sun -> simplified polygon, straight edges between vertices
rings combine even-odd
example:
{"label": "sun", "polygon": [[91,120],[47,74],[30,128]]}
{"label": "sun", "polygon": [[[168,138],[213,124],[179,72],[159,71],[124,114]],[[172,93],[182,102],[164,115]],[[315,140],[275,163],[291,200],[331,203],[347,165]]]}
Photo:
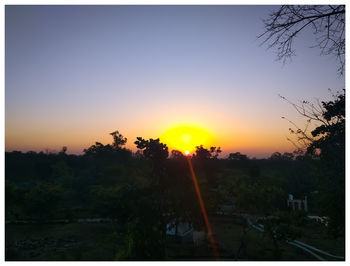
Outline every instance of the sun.
{"label": "sun", "polygon": [[190,124],[178,124],[173,126],[169,128],[161,135],[160,139],[163,143],[167,144],[170,149],[180,151],[186,155],[188,155],[196,150],[196,146],[204,145],[205,147],[213,144],[213,136],[206,130],[202,127],[198,125],[194,124]]}

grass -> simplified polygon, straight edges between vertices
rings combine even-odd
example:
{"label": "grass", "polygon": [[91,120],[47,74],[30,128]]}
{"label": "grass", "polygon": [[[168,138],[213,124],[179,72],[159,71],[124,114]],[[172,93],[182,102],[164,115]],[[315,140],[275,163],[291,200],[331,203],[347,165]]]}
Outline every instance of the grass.
{"label": "grass", "polygon": [[26,260],[63,261],[76,261],[113,260],[115,255],[115,245],[110,237],[113,231],[112,225],[107,223],[95,224],[71,223],[73,224],[67,224],[19,225],[10,224],[6,226],[5,240],[6,242],[6,260],[15,260],[19,261]]}
{"label": "grass", "polygon": [[[226,254],[231,252],[233,258],[235,258],[239,247],[243,231],[243,227],[238,223],[229,217],[211,217],[211,221],[215,238],[219,246],[225,247]],[[254,229],[250,229],[246,235],[245,240],[246,246],[240,253],[238,260],[263,261],[271,261],[276,260],[273,249],[273,244],[271,240],[264,236],[264,234]],[[344,239],[332,240],[326,235],[322,227],[312,226],[304,226],[302,227],[304,238],[297,239],[307,244],[312,245],[318,248],[336,255],[344,256]],[[279,260],[286,261],[308,261],[316,260],[313,256],[298,248],[285,243],[280,243],[281,249],[282,251]],[[326,259],[333,260],[324,256],[322,256]],[[333,248],[330,247],[334,244]]]}
{"label": "grass", "polygon": [[[345,237],[331,238],[327,233],[327,229],[326,227],[315,222],[310,222],[301,228],[302,233],[303,237],[299,239],[297,239],[309,245],[314,246],[329,253],[337,256],[341,256],[345,257]],[[332,258],[327,256],[321,255],[328,259],[332,260]]]}
{"label": "grass", "polygon": [[[29,261],[114,261],[118,246],[118,238],[114,234],[112,223],[72,223],[70,224],[7,224],[5,230],[6,252],[5,260]],[[231,217],[211,216],[210,220],[215,240],[217,244],[221,260],[235,260],[241,241],[243,226]],[[245,248],[241,249],[238,260],[258,261],[271,261],[276,260],[272,241],[254,229],[250,229],[245,238]],[[312,224],[307,224],[300,228],[303,232],[303,237],[298,240],[335,255],[344,256],[345,252],[345,243],[344,238],[334,239],[328,239],[324,227]],[[167,244],[169,260],[214,260],[209,242],[205,242],[196,247],[192,244]],[[285,243],[281,243],[281,255],[279,260],[286,261],[308,261],[316,259],[304,251]],[[321,255],[325,258],[331,260],[325,256]]]}

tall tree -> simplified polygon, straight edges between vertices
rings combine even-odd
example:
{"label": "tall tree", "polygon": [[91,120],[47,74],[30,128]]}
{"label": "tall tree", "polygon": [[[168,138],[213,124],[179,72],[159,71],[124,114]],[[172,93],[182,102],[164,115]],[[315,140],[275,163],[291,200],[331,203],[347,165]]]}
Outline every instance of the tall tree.
{"label": "tall tree", "polygon": [[127,140],[127,138],[122,136],[122,134],[118,132],[120,131],[115,131],[109,134],[113,137],[113,139],[114,141],[112,145],[115,149],[120,149],[126,144]]}
{"label": "tall tree", "polygon": [[158,185],[162,183],[165,175],[165,161],[168,157],[169,156],[168,147],[164,144],[159,141],[159,137],[158,139],[152,139],[146,140],[141,137],[137,137],[137,141],[135,141],[135,145],[136,143],[138,150],[139,148],[142,152],[143,156],[151,162],[152,168],[153,182]]}
{"label": "tall tree", "polygon": [[[304,150],[305,155],[314,159],[313,162],[316,166],[316,174],[319,180],[319,203],[322,214],[330,218],[329,228],[335,236],[344,234],[345,224],[345,90],[344,92],[333,95],[333,100],[326,102],[321,102],[313,103],[306,101],[302,101],[301,104],[295,104],[290,102],[286,99],[299,113],[307,119],[306,127],[302,129],[294,123],[290,121],[294,128],[290,128],[290,132],[296,137],[291,140],[299,150]],[[311,127],[312,123],[318,123],[313,129]]]}
{"label": "tall tree", "polygon": [[345,228],[345,94],[339,94],[333,101],[325,102],[321,102],[325,111],[322,115],[326,123],[319,126],[311,132],[312,136],[316,138],[308,148],[308,152],[314,155],[318,155],[320,159],[319,167],[321,179],[321,209],[330,219],[329,227],[333,236],[343,235]]}

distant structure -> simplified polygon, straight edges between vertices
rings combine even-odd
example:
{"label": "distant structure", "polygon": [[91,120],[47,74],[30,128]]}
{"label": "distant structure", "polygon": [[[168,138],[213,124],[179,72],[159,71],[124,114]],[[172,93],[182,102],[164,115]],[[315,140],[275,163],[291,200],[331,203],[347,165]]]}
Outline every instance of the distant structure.
{"label": "distant structure", "polygon": [[178,222],[174,220],[168,224],[167,225],[167,229],[166,234],[168,238],[171,242],[180,243],[178,244],[192,243],[196,246],[198,246],[202,243],[207,239],[207,234],[203,231],[198,231],[194,230],[192,226],[188,223]]}
{"label": "distant structure", "polygon": [[187,223],[175,222],[174,220],[174,222],[167,225],[167,229],[166,234],[172,238],[172,240],[175,240],[182,243],[192,242],[193,238],[193,229],[191,225]]}
{"label": "distant structure", "polygon": [[304,200],[296,199],[294,199],[292,194],[289,194],[289,196],[287,202],[287,206],[289,207],[291,206],[293,211],[295,211],[296,209],[296,204],[297,206],[297,210],[302,210],[303,208],[307,213],[308,209],[307,196],[305,196]]}

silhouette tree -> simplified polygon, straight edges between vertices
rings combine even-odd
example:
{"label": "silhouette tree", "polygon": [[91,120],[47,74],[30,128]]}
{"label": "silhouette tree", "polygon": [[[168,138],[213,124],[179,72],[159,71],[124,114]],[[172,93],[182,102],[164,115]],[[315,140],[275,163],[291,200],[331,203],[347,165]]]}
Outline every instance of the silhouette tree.
{"label": "silhouette tree", "polygon": [[123,137],[123,135],[118,132],[120,131],[115,131],[109,134],[113,137],[113,139],[114,141],[112,145],[115,149],[121,149],[126,143],[127,142],[127,138]]}
{"label": "silhouette tree", "polygon": [[217,159],[220,153],[222,152],[221,147],[210,147],[211,158]]}
{"label": "silhouette tree", "polygon": [[137,148],[142,150],[143,152],[144,157],[147,158],[151,159],[155,161],[160,161],[165,160],[168,156],[169,155],[168,148],[167,146],[159,141],[159,137],[158,139],[152,139],[146,140],[141,137],[137,137],[137,141],[134,142],[137,146]]}
{"label": "silhouette tree", "polygon": [[345,158],[345,94],[338,94],[333,101],[326,102],[322,102],[323,111],[322,116],[323,120],[321,125],[314,129],[311,133],[314,138],[316,138],[308,148],[308,152],[313,153],[320,152],[320,157],[325,159],[334,161],[334,158]]}
{"label": "silhouette tree", "polygon": [[294,159],[294,154],[292,153],[286,152],[282,154],[279,152],[275,152],[268,158],[271,160],[282,160],[289,161]]}
{"label": "silhouette tree", "polygon": [[168,157],[169,154],[167,146],[159,141],[159,139],[152,139],[146,140],[141,137],[137,137],[137,141],[135,143],[138,149],[142,150],[143,156],[151,162],[152,170],[153,182],[158,185],[164,181],[165,174],[165,161]]}
{"label": "silhouette tree", "polygon": [[201,146],[196,146],[196,149],[194,157],[195,158],[199,160],[216,159],[222,151],[220,147],[210,147],[210,149],[209,150],[203,147],[203,145],[199,145]]}
{"label": "silhouette tree", "polygon": [[275,152],[268,158],[271,160],[281,160],[282,158],[282,154],[279,152]]}
{"label": "silhouette tree", "polygon": [[58,153],[61,155],[66,155],[67,149],[67,147],[65,146],[63,146],[61,151]]}
{"label": "silhouette tree", "polygon": [[91,146],[87,149],[84,149],[84,153],[87,155],[103,155],[109,153],[111,153],[115,150],[114,149],[110,144],[105,145],[101,144],[103,143],[97,142],[95,144]]}
{"label": "silhouette tree", "polygon": [[[307,119],[306,125],[304,129],[299,128],[296,124],[288,120],[293,126],[289,131],[295,136],[294,140],[290,139],[298,149],[304,151],[305,156],[317,159],[313,162],[316,166],[315,172],[319,179],[319,202],[321,212],[330,218],[329,229],[335,236],[343,234],[345,226],[345,91],[333,95],[333,100],[326,102],[322,101],[315,104],[307,101],[302,101],[300,105],[292,103],[282,96],[282,98],[289,102],[299,113]],[[314,129],[310,129],[312,122],[318,124]]]}
{"label": "silhouette tree", "polygon": [[183,159],[185,158],[182,152],[177,150],[172,150],[171,153],[171,158],[176,159]]}
{"label": "silhouette tree", "polygon": [[277,59],[285,62],[296,54],[293,47],[293,43],[295,39],[302,31],[306,31],[307,28],[311,28],[316,38],[316,43],[314,47],[320,47],[322,55],[332,55],[336,57],[339,63],[338,73],[343,74],[345,66],[345,5],[283,5],[277,10],[270,13],[268,18],[264,20],[265,31],[257,37],[263,39],[262,44],[267,44],[268,48],[277,47]]}
{"label": "silhouette tree", "polygon": [[322,210],[326,215],[330,217],[329,227],[331,232],[334,236],[343,235],[345,228],[345,94],[340,94],[332,101],[322,103],[324,110],[322,116],[325,122],[313,130],[311,133],[315,139],[308,147],[307,152],[313,155],[317,154],[320,159],[319,167],[321,178],[321,202]]}
{"label": "silhouette tree", "polygon": [[157,243],[164,243],[165,239],[166,229],[166,225],[169,219],[166,214],[169,210],[169,201],[167,195],[167,177],[166,160],[169,154],[167,145],[160,142],[159,138],[146,140],[141,137],[137,137],[137,141],[135,143],[138,149],[142,150],[143,157],[147,159],[150,163],[152,168],[151,179],[151,187],[146,190],[150,198],[151,206],[154,206],[152,213],[153,217],[159,224],[158,229],[155,231],[159,232],[158,236],[154,235]]}
{"label": "silhouette tree", "polygon": [[203,147],[203,145],[199,145],[201,146],[197,146],[196,149],[194,156],[194,158],[198,159],[199,160],[207,160],[211,158],[211,154],[209,150]]}
{"label": "silhouette tree", "polygon": [[283,152],[282,159],[285,160],[293,160],[294,158],[294,154],[293,153],[285,152],[284,154]]}
{"label": "silhouette tree", "polygon": [[104,145],[100,142],[96,142],[95,145],[90,146],[88,149],[84,149],[84,151],[85,155],[99,157],[104,159],[108,158],[113,159],[113,158],[126,159],[130,157],[131,157],[131,151],[123,147],[126,143],[128,138],[124,138],[122,134],[119,133],[119,131],[115,131],[109,134],[113,136],[113,141],[112,145],[110,144]]}
{"label": "silhouette tree", "polygon": [[235,152],[237,153],[230,153],[228,157],[229,160],[246,160],[248,159],[247,155],[242,154],[239,152]]}
{"label": "silhouette tree", "polygon": [[[299,103],[293,103],[283,96],[279,96],[286,101],[303,117],[306,118],[305,126],[302,128],[295,123],[285,117],[281,117],[290,123],[292,127],[288,128],[293,137],[287,139],[297,148],[297,153],[299,152],[308,150],[308,153],[316,155],[319,151],[316,147],[316,143],[322,143],[316,142],[319,138],[321,142],[325,140],[324,137],[333,133],[337,135],[339,130],[343,130],[343,126],[345,125],[345,91],[342,93],[339,92],[333,95],[333,101],[326,102],[317,100],[315,103],[303,100]],[[311,126],[316,126],[316,127],[313,131]]]}

